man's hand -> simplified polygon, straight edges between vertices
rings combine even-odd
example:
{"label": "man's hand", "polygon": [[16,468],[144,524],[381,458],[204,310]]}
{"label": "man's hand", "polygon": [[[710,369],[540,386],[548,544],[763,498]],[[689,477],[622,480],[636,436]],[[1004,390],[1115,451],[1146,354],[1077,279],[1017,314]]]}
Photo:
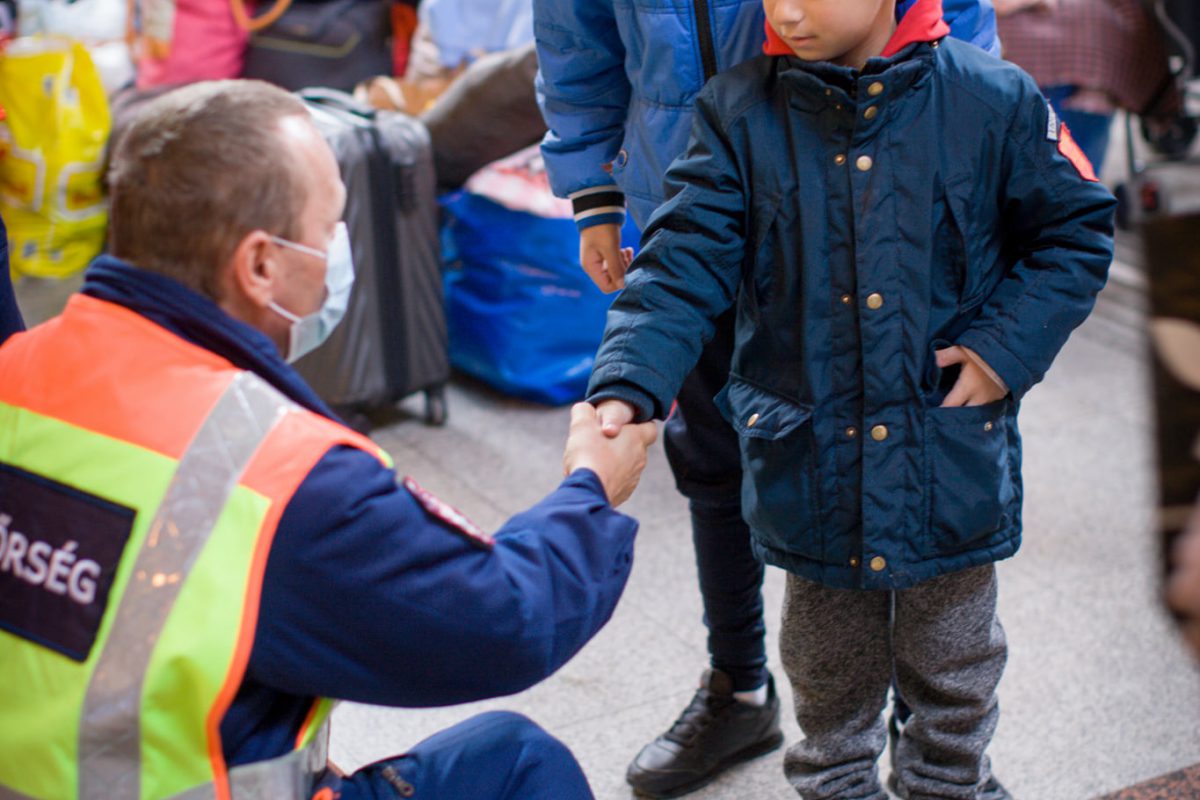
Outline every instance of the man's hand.
{"label": "man's hand", "polygon": [[585,228],[580,231],[580,262],[583,269],[602,292],[609,293],[625,288],[624,276],[633,258],[633,248],[620,248],[621,229],[617,224],[601,224]]}
{"label": "man's hand", "polygon": [[1007,389],[995,379],[978,362],[969,355],[965,348],[958,346],[951,347],[935,351],[937,367],[944,369],[954,365],[960,365],[960,374],[941,404],[942,407],[976,406],[999,400],[1007,394]]}
{"label": "man's hand", "polygon": [[645,466],[647,449],[656,440],[657,430],[653,422],[624,426],[617,435],[609,436],[602,433],[596,409],[588,403],[577,403],[572,408],[569,434],[563,458],[564,475],[584,467],[590,469],[599,477],[611,505],[615,507],[626,501],[635,489]]}
{"label": "man's hand", "polygon": [[1168,605],[1182,617],[1181,633],[1196,658],[1200,658],[1200,503],[1194,510],[1186,529],[1176,540],[1172,553],[1172,570],[1166,586],[1166,598]]}

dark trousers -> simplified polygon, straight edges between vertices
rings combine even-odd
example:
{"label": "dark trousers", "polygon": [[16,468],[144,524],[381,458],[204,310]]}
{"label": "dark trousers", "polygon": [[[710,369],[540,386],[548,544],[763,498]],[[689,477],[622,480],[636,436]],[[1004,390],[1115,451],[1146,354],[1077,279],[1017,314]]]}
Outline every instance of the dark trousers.
{"label": "dark trousers", "polygon": [[394,800],[411,797],[415,800],[590,800],[594,797],[579,765],[567,747],[525,717],[509,712],[489,712],[475,717],[425,739],[404,755],[371,764],[344,778],[327,777],[320,787],[328,786],[340,800]]}
{"label": "dark trousers", "polygon": [[731,675],[735,691],[747,691],[762,685],[766,681],[763,609],[761,590],[764,569],[751,550],[749,530],[741,515],[741,462],[737,435],[713,404],[713,398],[727,382],[733,346],[733,311],[718,320],[715,338],[705,348],[695,369],[686,379],[676,399],[676,408],[664,427],[664,447],[680,492],[689,499],[695,552],[712,666]]}

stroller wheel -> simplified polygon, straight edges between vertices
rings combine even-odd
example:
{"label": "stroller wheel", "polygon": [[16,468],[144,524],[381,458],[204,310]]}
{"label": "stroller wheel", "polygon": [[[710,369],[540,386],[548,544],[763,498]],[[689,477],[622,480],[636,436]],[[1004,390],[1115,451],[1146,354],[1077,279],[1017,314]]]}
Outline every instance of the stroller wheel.
{"label": "stroller wheel", "polygon": [[1173,117],[1157,119],[1150,117],[1141,117],[1140,130],[1143,138],[1152,150],[1168,160],[1181,160],[1186,157],[1196,137],[1200,123],[1197,119],[1181,113]]}
{"label": "stroller wheel", "polygon": [[1131,228],[1131,216],[1129,204],[1129,191],[1126,184],[1122,183],[1115,186],[1113,192],[1116,200],[1115,217],[1115,224],[1118,229],[1127,230]]}

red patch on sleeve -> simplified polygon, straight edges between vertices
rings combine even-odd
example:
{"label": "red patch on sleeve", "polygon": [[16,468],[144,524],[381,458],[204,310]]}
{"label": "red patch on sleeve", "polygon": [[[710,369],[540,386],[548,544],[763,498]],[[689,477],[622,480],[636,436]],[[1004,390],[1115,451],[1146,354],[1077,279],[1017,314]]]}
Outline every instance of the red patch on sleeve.
{"label": "red patch on sleeve", "polygon": [[1082,150],[1072,137],[1066,124],[1060,122],[1060,132],[1058,144],[1058,151],[1070,161],[1080,175],[1086,180],[1098,182],[1093,166]]}
{"label": "red patch on sleeve", "polygon": [[458,510],[441,500],[418,484],[412,477],[406,476],[401,483],[430,515],[447,524],[450,528],[466,537],[470,543],[486,550],[491,550],[494,546],[493,538]]}

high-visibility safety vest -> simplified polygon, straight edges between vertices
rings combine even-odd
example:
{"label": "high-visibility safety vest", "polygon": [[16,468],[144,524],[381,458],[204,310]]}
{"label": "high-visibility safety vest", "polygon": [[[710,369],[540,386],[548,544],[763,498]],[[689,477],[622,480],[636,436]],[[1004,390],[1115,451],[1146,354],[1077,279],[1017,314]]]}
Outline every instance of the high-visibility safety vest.
{"label": "high-visibility safety vest", "polygon": [[297,800],[310,796],[313,775],[324,767],[331,701],[317,698],[285,757],[228,769],[218,728],[242,682],[255,632],[264,568],[280,516],[302,480],[332,445],[350,445],[389,460],[371,441],[294,403],[257,376],[113,303],[76,294],[62,316],[9,340],[0,350],[0,800],[39,798],[94,800],[181,798],[188,800]]}

